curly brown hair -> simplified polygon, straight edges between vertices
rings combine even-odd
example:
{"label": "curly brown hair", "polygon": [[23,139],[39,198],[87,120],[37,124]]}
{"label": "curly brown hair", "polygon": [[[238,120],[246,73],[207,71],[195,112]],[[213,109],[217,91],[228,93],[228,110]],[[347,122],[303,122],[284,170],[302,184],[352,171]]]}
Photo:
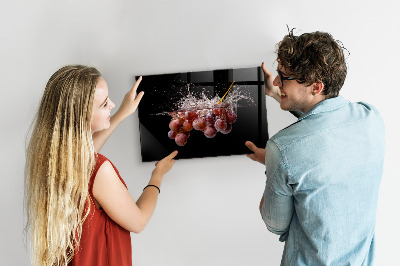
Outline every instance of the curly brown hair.
{"label": "curly brown hair", "polygon": [[295,36],[292,29],[277,45],[277,60],[285,69],[287,73],[296,77],[298,82],[302,84],[304,83],[308,86],[316,82],[321,82],[325,85],[322,93],[328,98],[332,98],[338,96],[339,92],[343,85],[347,74],[347,68],[343,50],[345,49],[342,45],[340,41],[336,41],[329,33],[321,32],[305,33],[299,36]]}

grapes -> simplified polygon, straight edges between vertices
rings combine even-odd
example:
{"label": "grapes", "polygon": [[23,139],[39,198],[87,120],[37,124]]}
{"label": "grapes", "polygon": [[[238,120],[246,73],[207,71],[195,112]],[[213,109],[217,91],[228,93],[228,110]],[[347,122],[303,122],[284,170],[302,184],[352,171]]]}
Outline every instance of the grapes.
{"label": "grapes", "polygon": [[213,112],[216,116],[220,116],[223,112],[223,108],[221,107],[217,107],[219,108],[213,108]]}
{"label": "grapes", "polygon": [[226,115],[226,119],[229,124],[233,124],[236,121],[237,117],[236,113],[232,111],[228,110],[227,109]]}
{"label": "grapes", "polygon": [[209,125],[213,125],[215,122],[215,115],[211,113],[208,113],[205,117],[206,124]]}
{"label": "grapes", "polygon": [[180,146],[184,146],[187,142],[188,136],[187,138],[186,134],[182,133],[178,133],[175,138],[175,140],[176,144]]}
{"label": "grapes", "polygon": [[192,121],[196,118],[198,117],[196,112],[194,111],[186,111],[185,114],[185,118],[190,121]]}
{"label": "grapes", "polygon": [[217,131],[213,126],[209,125],[205,128],[204,133],[204,134],[207,138],[211,138],[215,137],[215,136],[217,133]]}
{"label": "grapes", "polygon": [[192,129],[203,132],[204,136],[207,138],[214,138],[218,132],[225,134],[229,134],[232,130],[232,124],[237,120],[236,107],[226,103],[222,103],[218,104],[214,104],[212,108],[203,106],[195,109],[182,109],[168,113],[172,118],[169,124],[170,131],[168,133],[168,137],[175,140],[175,143],[180,146],[186,145],[189,137],[190,137]]}
{"label": "grapes", "polygon": [[183,123],[182,128],[183,130],[187,131],[191,131],[193,128],[193,126],[191,122],[187,120]]}
{"label": "grapes", "polygon": [[182,124],[180,119],[174,119],[169,123],[169,127],[170,129],[175,131],[178,132],[181,127]]}
{"label": "grapes", "polygon": [[197,130],[202,131],[205,129],[206,125],[205,120],[202,118],[198,118],[193,121],[193,128]]}
{"label": "grapes", "polygon": [[232,125],[231,124],[227,124],[227,125],[226,129],[222,130],[219,131],[223,134],[229,134],[232,130]]}
{"label": "grapes", "polygon": [[175,138],[177,134],[177,132],[173,130],[170,130],[168,133],[168,137],[171,139],[175,139]]}
{"label": "grapes", "polygon": [[220,118],[218,119],[217,119],[214,125],[215,128],[219,131],[225,130],[227,128],[227,124],[226,120]]}

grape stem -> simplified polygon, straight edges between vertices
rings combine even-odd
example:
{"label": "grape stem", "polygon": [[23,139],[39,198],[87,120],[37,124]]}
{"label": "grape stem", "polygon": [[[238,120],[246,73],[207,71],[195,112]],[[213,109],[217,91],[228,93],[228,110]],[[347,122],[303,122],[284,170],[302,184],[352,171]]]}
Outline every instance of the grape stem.
{"label": "grape stem", "polygon": [[222,102],[224,98],[227,94],[231,88],[235,81],[234,80],[225,94],[223,96],[217,103],[218,104],[222,103]]}

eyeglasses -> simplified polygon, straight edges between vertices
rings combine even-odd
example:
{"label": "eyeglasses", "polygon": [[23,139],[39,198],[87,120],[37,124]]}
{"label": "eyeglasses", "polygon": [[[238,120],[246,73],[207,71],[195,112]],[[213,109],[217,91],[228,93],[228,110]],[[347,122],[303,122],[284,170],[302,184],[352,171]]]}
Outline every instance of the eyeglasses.
{"label": "eyeglasses", "polygon": [[283,76],[282,72],[278,70],[277,70],[280,80],[282,86],[283,88],[283,81],[286,80],[295,80],[298,78],[294,77],[287,77]]}

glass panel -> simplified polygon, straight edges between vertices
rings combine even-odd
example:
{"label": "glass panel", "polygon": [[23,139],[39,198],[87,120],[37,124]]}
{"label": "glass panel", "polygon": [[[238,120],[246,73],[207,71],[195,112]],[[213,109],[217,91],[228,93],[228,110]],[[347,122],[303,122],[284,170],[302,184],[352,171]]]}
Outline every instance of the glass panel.
{"label": "glass panel", "polygon": [[252,68],[230,69],[142,76],[144,77],[137,91],[146,91],[138,109],[142,161],[158,161],[174,150],[179,150],[177,159],[232,155],[250,153],[244,145],[245,140],[250,140],[260,147],[264,147],[268,138],[264,89],[261,67]]}

